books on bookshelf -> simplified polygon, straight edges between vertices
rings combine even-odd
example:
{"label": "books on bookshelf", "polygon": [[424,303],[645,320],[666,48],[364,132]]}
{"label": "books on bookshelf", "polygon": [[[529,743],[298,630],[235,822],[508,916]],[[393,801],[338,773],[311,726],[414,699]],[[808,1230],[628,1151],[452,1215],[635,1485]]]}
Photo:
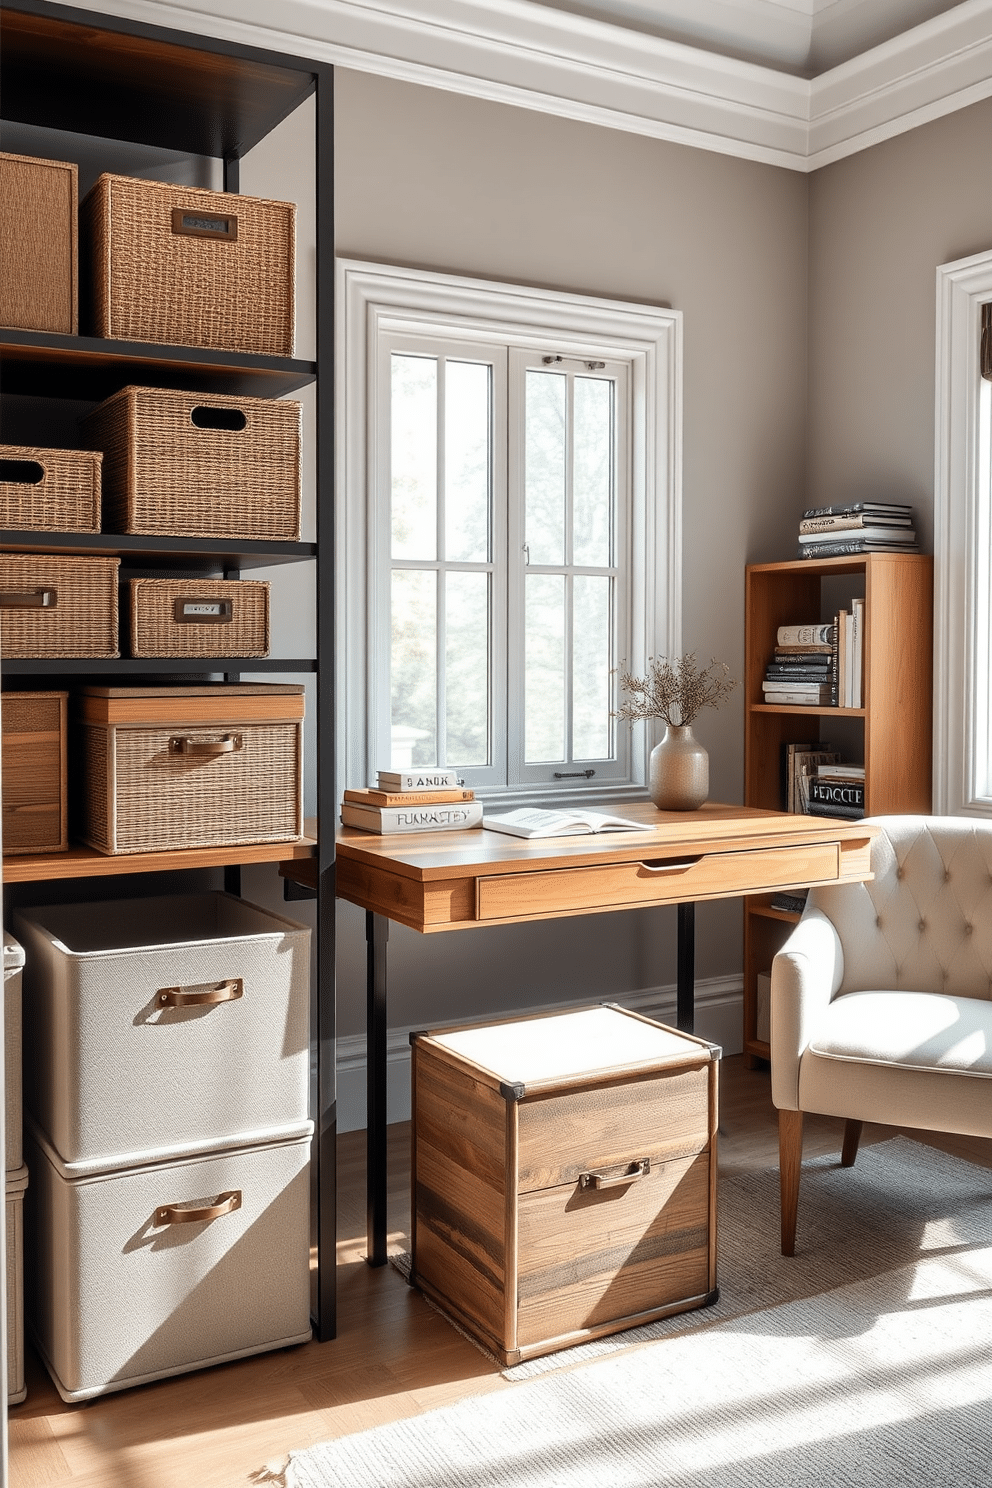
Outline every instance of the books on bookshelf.
{"label": "books on bookshelf", "polygon": [[786,810],[794,813],[859,819],[865,815],[865,766],[842,762],[839,753],[828,743],[820,741],[815,743],[806,742],[784,743],[782,748],[783,804]]}
{"label": "books on bookshelf", "polygon": [[782,745],[783,793],[785,811],[796,814],[808,814],[810,784],[819,766],[840,763],[840,754],[825,741],[813,742],[788,742]]}
{"label": "books on bookshelf", "polygon": [[762,685],[763,701],[769,705],[859,708],[863,706],[864,599],[855,597],[849,610],[838,611],[832,622],[778,626],[776,647],[766,667]]}
{"label": "books on bookshelf", "polygon": [[418,804],[394,807],[358,804],[350,801],[343,801],[340,814],[343,825],[378,834],[401,832],[465,829],[480,826],[484,809],[481,802]]}
{"label": "books on bookshelf", "polygon": [[904,504],[873,502],[857,502],[844,505],[810,509],[804,512],[799,525],[798,558],[823,558],[849,556],[869,552],[915,552],[919,550],[915,531],[912,524],[912,507]]}

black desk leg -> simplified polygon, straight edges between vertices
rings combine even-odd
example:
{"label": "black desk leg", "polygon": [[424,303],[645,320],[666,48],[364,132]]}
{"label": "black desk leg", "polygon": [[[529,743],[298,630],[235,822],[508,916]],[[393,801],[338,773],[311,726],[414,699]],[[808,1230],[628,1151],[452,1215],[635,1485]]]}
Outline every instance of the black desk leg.
{"label": "black desk leg", "polygon": [[366,911],[367,967],[367,1207],[368,1264],[376,1267],[386,1264],[387,1214],[387,1030],[388,1026],[386,949],[388,937],[388,918]]}
{"label": "black desk leg", "polygon": [[695,905],[691,902],[678,904],[677,939],[677,1028],[691,1034],[694,1030],[694,981],[695,959]]}

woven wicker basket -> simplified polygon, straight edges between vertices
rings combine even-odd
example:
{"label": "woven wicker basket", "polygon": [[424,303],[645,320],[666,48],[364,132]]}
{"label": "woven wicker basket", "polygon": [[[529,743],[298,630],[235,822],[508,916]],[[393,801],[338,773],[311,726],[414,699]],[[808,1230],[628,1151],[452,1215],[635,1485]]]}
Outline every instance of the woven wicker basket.
{"label": "woven wicker basket", "polygon": [[285,683],[149,688],[81,688],[78,727],[85,775],[83,840],[102,853],[114,854],[297,839],[302,833],[302,752],[303,686]]}
{"label": "woven wicker basket", "polygon": [[80,219],[89,252],[94,334],[104,337],[292,356],[295,330],[295,208],[293,204],[105,174],[100,177],[81,205]]}
{"label": "woven wicker basket", "polygon": [[103,500],[106,529],[124,533],[245,539],[298,540],[300,529],[302,410],[298,402],[135,387],[126,387],[103,403],[82,421],[81,431],[86,444],[103,452]]}
{"label": "woven wicker basket", "polygon": [[24,446],[0,445],[0,527],[12,530],[43,530],[65,532],[99,532],[101,523],[101,470],[102,456],[99,452],[57,450]]}
{"label": "woven wicker basket", "polygon": [[14,658],[69,657],[107,658],[118,657],[118,558],[0,553],[0,656]]}
{"label": "woven wicker basket", "polygon": [[68,844],[66,821],[67,692],[4,692],[2,709],[3,847],[4,855],[64,851]]}
{"label": "woven wicker basket", "polygon": [[77,214],[78,172],[74,164],[0,152],[0,324],[6,327],[73,334],[78,330]]}
{"label": "woven wicker basket", "polygon": [[174,580],[141,578],[129,580],[129,651],[133,657],[265,657],[269,648],[269,583],[261,581]]}

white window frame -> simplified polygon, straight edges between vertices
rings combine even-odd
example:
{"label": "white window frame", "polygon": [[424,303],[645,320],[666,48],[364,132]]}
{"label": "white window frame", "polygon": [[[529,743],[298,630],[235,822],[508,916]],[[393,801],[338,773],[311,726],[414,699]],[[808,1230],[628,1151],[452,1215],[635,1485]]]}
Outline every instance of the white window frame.
{"label": "white window frame", "polygon": [[[375,548],[383,525],[374,521],[377,481],[376,347],[381,333],[426,334],[533,346],[535,340],[552,341],[558,353],[575,357],[603,356],[629,362],[632,433],[630,554],[644,557],[630,569],[630,666],[642,671],[649,655],[681,652],[682,314],[670,309],[339,258],[337,266],[337,542],[338,790],[371,782],[381,763],[372,756],[377,730],[375,690],[368,685],[372,657],[381,653],[383,616],[372,612],[373,581],[382,555]],[[645,793],[651,732],[639,724],[632,735],[630,782],[597,788],[592,782],[580,790],[581,801],[616,800]],[[541,789],[499,790],[499,801],[535,800]],[[575,792],[555,789],[552,799],[564,805]]]}
{"label": "white window frame", "polygon": [[992,633],[992,585],[990,581],[989,544],[992,519],[987,437],[983,439],[983,420],[988,420],[992,385],[983,384],[979,366],[982,305],[992,300],[992,251],[937,267],[937,298],[934,533],[935,537],[934,737],[934,811],[940,814],[992,816],[992,796],[985,794],[980,762],[992,747],[989,731],[989,640]]}

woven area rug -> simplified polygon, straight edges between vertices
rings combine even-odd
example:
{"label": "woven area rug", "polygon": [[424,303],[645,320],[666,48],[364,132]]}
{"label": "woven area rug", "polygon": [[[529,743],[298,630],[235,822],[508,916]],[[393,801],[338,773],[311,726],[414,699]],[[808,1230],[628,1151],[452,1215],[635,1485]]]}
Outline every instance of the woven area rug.
{"label": "woven area rug", "polygon": [[[715,1308],[667,1321],[668,1335],[641,1342],[645,1330],[621,1335],[610,1354],[582,1364],[579,1349],[556,1357],[565,1368],[432,1412],[292,1454],[285,1476],[287,1488],[654,1488],[669,1484],[700,1488],[986,1488],[992,1454],[992,1173],[898,1138],[863,1150],[853,1171],[822,1161],[804,1167],[800,1215],[800,1255],[789,1263],[776,1256],[768,1223],[740,1278],[721,1275],[723,1321]],[[738,1180],[753,1201],[762,1198],[759,1175]],[[721,1185],[721,1226],[731,1224]],[[865,1192],[868,1178],[876,1183],[873,1201]]]}

